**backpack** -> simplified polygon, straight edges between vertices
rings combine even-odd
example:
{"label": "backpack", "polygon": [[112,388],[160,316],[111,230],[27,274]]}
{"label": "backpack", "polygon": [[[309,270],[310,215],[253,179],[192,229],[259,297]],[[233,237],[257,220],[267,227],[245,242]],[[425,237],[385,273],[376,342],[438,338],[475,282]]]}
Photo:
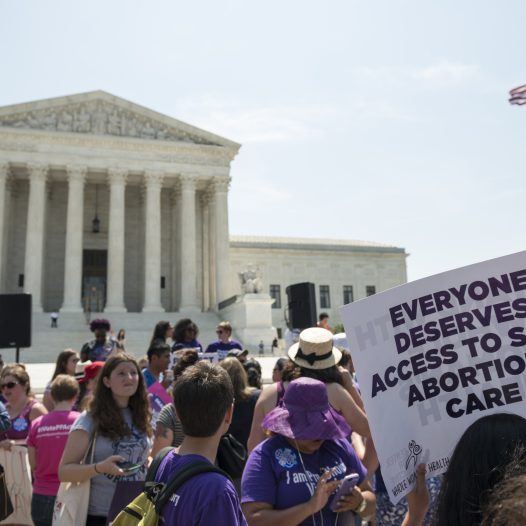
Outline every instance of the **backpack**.
{"label": "backpack", "polygon": [[210,472],[218,473],[228,478],[227,474],[210,463],[202,461],[194,461],[179,469],[168,482],[156,482],[155,477],[162,460],[175,448],[167,447],[160,450],[149,467],[146,477],[144,491],[124,508],[110,525],[115,526],[157,526],[164,506],[175,492],[187,481],[198,474]]}

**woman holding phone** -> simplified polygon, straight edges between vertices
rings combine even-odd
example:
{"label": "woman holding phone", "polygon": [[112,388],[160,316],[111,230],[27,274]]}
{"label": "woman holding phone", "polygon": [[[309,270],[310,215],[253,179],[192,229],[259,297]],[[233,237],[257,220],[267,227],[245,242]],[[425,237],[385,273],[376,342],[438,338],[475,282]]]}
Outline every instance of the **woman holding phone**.
{"label": "woman holding phone", "polygon": [[[241,484],[242,507],[249,526],[294,526],[298,525],[321,526],[332,526],[345,524],[373,515],[375,507],[375,496],[369,483],[366,479],[366,471],[346,437],[350,434],[350,429],[344,418],[330,406],[326,385],[321,381],[303,377],[291,382],[285,392],[281,407],[277,407],[267,414],[263,422],[263,427],[271,432],[272,436],[257,446],[251,453],[246,465]],[[342,483],[346,484],[336,496],[332,495]],[[347,475],[349,480],[343,482]]]}
{"label": "woman holding phone", "polygon": [[[91,478],[91,488],[88,515],[86,526],[102,526],[106,524],[107,517],[117,481],[122,480],[144,480],[146,473],[148,456],[151,448],[151,439],[150,410],[143,377],[134,358],[122,353],[108,358],[98,376],[93,398],[90,403],[88,411],[81,414],[72,427],[59,468],[60,481],[80,482]],[[80,463],[86,458],[85,463]]]}

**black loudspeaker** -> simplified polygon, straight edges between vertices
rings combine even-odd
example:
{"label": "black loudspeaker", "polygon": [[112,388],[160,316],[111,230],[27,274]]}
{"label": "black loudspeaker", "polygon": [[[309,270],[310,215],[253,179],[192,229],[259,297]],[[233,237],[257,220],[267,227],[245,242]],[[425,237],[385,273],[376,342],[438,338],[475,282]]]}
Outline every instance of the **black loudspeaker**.
{"label": "black loudspeaker", "polygon": [[0,294],[0,348],[26,348],[31,347],[31,322],[32,298],[30,294]]}
{"label": "black loudspeaker", "polygon": [[313,283],[307,282],[290,285],[286,288],[286,292],[288,300],[289,324],[291,329],[303,329],[316,326],[317,322],[315,292],[315,287]]}

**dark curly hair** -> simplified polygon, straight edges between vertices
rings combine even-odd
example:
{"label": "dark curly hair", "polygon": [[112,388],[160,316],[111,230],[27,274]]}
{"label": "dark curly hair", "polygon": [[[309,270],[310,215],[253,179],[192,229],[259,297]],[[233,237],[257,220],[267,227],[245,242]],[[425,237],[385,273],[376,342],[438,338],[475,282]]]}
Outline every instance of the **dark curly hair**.
{"label": "dark curly hair", "polygon": [[197,351],[191,349],[187,349],[181,351],[179,358],[177,362],[173,368],[174,376],[174,382],[183,373],[186,368],[195,364],[199,361],[199,357]]}
{"label": "dark curly hair", "polygon": [[111,330],[111,326],[110,322],[106,319],[95,319],[91,321],[90,326],[90,330],[91,332],[95,332],[97,330],[104,330],[109,331]]}
{"label": "dark curly hair", "polygon": [[301,377],[305,377],[318,380],[326,384],[333,383],[337,383],[343,386],[343,379],[337,365],[335,365],[325,369],[317,369],[303,368],[290,360],[284,367],[282,371],[282,381],[287,381],[289,382]]}
{"label": "dark curly hair", "polygon": [[138,376],[138,386],[135,394],[130,397],[128,404],[132,417],[132,421],[135,427],[149,436],[152,435],[150,407],[144,379],[136,361],[132,356],[123,353],[108,358],[98,375],[93,395],[89,407],[88,412],[94,420],[97,432],[114,440],[131,435],[131,430],[123,418],[121,412],[114,399],[111,389],[104,384],[104,378],[108,378],[120,363],[131,363],[135,366]]}
{"label": "dark curly hair", "polygon": [[176,324],[174,328],[174,333],[173,340],[176,342],[184,342],[186,341],[184,337],[185,332],[189,327],[195,330],[194,338],[197,338],[199,331],[197,325],[190,319],[185,318],[179,320]]}

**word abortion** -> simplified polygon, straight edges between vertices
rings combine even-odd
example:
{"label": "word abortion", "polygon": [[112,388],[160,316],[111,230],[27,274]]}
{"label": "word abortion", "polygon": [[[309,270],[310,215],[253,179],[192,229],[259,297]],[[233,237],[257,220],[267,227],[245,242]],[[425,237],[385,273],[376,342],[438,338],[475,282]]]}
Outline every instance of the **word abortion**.
{"label": "word abortion", "polygon": [[[372,376],[372,398],[404,382],[412,382],[408,391],[408,406],[445,394],[451,396],[445,404],[446,413],[453,418],[522,401],[523,397],[518,384],[511,379],[521,377],[526,370],[526,352],[512,353],[513,349],[526,347],[526,329],[524,321],[526,317],[526,298],[504,299],[489,305],[481,305],[485,300],[526,290],[526,269],[476,281],[429,294],[389,309],[393,329],[416,320],[417,325],[393,335],[396,349],[401,358],[399,362]],[[474,308],[419,324],[423,317],[449,309],[458,309],[474,303]],[[406,356],[409,351],[433,342],[440,342],[429,349]],[[451,394],[462,389],[469,390],[465,400]],[[478,394],[472,392],[472,387],[491,382]],[[500,324],[515,321],[514,326],[498,330]],[[460,343],[452,344],[447,338],[458,337]],[[487,328],[487,333],[479,334],[482,328]],[[504,348],[506,354],[496,354]],[[475,330],[478,335],[468,334]],[[436,377],[431,374],[436,369]],[[417,377],[425,375],[423,379]]]}

